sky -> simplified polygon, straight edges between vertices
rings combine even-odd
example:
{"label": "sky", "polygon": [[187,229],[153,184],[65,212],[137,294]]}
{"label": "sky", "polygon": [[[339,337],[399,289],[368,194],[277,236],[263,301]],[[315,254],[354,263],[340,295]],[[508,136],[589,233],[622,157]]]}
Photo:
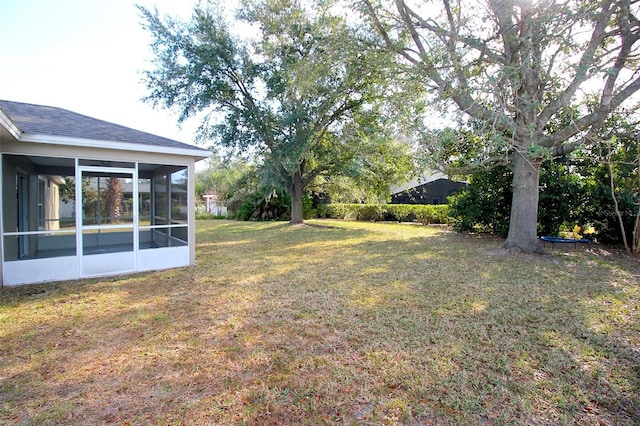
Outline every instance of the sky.
{"label": "sky", "polygon": [[193,144],[197,120],[191,120],[178,127],[176,112],[154,109],[152,105],[141,100],[148,92],[142,80],[142,72],[151,68],[150,35],[142,27],[136,3],[150,10],[156,7],[161,14],[188,19],[196,0],[0,0],[0,99],[59,107],[96,118],[188,143]]}

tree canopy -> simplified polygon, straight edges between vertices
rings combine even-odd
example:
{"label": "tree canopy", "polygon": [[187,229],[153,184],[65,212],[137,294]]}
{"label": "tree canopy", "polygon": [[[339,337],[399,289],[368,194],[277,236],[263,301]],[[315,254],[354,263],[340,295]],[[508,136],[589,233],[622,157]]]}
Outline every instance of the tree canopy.
{"label": "tree canopy", "polygon": [[[513,168],[513,199],[506,247],[527,252],[539,252],[536,232],[540,165],[543,160],[564,155],[583,145],[597,140],[598,131],[614,109],[630,101],[640,88],[640,75],[638,71],[640,28],[637,0],[449,0],[421,2],[408,0],[386,1],[362,0],[359,4],[374,33],[379,34],[379,44],[394,52],[419,75],[438,101],[463,115],[462,125],[479,137],[439,140],[429,148],[445,166],[464,158],[472,167],[505,164]],[[590,108],[569,108],[589,98],[593,99]]]}
{"label": "tree canopy", "polygon": [[[146,29],[153,35],[154,68],[146,72],[146,82],[150,92],[148,100],[163,107],[179,109],[181,121],[198,113],[206,114],[199,136],[238,151],[250,150],[258,155],[262,172],[273,184],[287,190],[291,197],[291,223],[302,222],[302,194],[307,187],[321,177],[344,175],[357,176],[382,164],[396,164],[396,168],[382,167],[391,183],[409,170],[408,152],[399,145],[389,149],[395,127],[384,95],[393,92],[399,78],[391,66],[393,57],[381,49],[366,49],[342,16],[335,12],[331,1],[303,2],[292,0],[247,0],[242,3],[235,21],[230,21],[221,6],[215,0],[196,8],[190,22],[180,22],[141,7]],[[255,30],[255,37],[238,37],[230,29],[240,20]]]}

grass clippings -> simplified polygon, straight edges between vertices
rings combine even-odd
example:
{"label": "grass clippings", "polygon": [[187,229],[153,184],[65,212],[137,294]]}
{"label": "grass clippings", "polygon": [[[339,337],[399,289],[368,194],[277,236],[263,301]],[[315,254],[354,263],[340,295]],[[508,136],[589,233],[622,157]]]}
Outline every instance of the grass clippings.
{"label": "grass clippings", "polygon": [[311,226],[289,226],[284,223],[198,222],[197,266],[134,276],[2,289],[0,293],[0,424],[204,424],[291,425],[344,424],[350,425],[545,424],[630,425],[640,423],[640,290],[637,259],[600,250],[555,252],[546,256],[500,256],[500,241],[455,234],[442,227],[311,220]]}

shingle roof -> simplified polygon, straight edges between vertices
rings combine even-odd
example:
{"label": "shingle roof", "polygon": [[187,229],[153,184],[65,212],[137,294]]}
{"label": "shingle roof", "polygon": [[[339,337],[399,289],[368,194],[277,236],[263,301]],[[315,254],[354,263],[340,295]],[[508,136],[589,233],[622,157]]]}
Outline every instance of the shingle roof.
{"label": "shingle roof", "polygon": [[108,141],[139,144],[160,147],[197,150],[201,149],[184,143],[87,116],[57,107],[45,106],[4,100],[0,100],[0,109],[24,135],[40,135]]}

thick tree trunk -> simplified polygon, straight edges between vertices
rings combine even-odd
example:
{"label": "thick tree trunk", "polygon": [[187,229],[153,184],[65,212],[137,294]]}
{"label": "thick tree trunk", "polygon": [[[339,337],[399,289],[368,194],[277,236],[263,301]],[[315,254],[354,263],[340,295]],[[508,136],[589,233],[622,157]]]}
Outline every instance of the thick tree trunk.
{"label": "thick tree trunk", "polygon": [[537,238],[537,227],[539,192],[539,184],[540,162],[526,157],[520,153],[516,152],[514,160],[513,189],[513,194],[508,235],[503,248],[524,253],[544,253]]}
{"label": "thick tree trunk", "polygon": [[300,173],[296,172],[293,177],[293,183],[289,190],[291,201],[291,217],[290,224],[296,224],[303,223],[303,193],[304,187],[302,178]]}

